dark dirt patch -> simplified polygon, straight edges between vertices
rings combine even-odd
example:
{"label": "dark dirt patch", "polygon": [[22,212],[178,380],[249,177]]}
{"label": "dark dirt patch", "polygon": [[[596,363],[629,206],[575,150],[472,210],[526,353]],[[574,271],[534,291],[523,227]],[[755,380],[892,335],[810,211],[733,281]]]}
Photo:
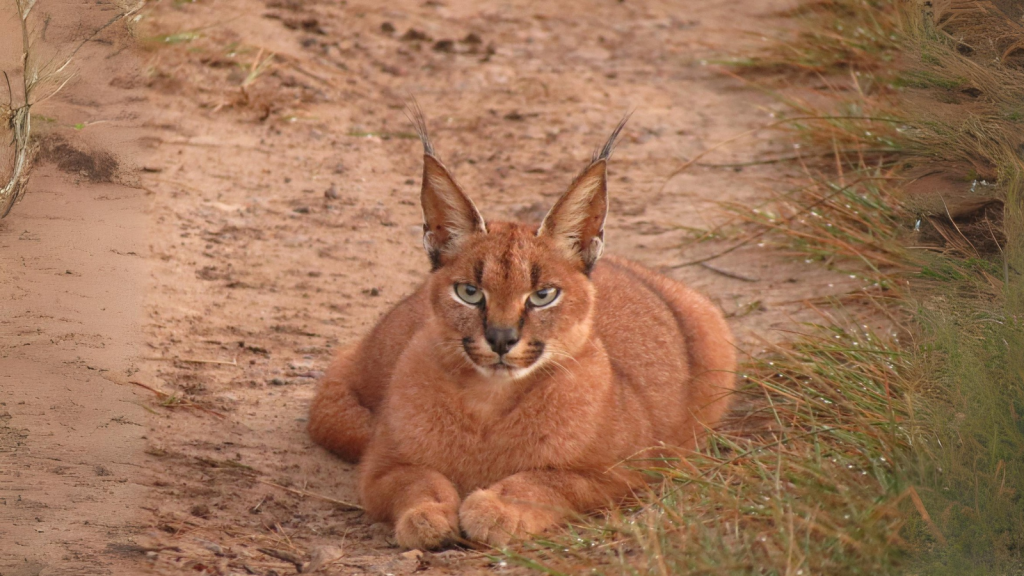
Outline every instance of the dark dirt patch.
{"label": "dark dirt patch", "polygon": [[58,134],[47,134],[40,139],[37,159],[42,162],[55,164],[58,169],[63,172],[83,177],[94,183],[113,182],[118,173],[119,163],[113,155],[105,151],[88,151],[68,141],[65,137]]}

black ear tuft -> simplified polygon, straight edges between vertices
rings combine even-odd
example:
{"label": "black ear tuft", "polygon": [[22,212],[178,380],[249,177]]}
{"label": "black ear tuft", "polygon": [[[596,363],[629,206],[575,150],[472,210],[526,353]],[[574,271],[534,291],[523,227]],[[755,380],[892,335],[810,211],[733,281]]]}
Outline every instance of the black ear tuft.
{"label": "black ear tuft", "polygon": [[476,207],[455,181],[447,169],[436,156],[428,136],[426,122],[418,104],[414,102],[408,106],[407,113],[419,135],[424,148],[424,163],[421,196],[424,224],[423,244],[431,261],[432,271],[442,267],[446,256],[456,253],[465,241],[474,234],[487,232],[486,224]]}
{"label": "black ear tuft", "polygon": [[538,230],[537,236],[550,236],[565,257],[578,261],[583,272],[589,274],[604,250],[604,228],[608,207],[607,180],[607,165],[618,137],[629,118],[628,113],[618,124],[602,148],[596,151],[589,165],[573,180],[568,189],[549,211]]}
{"label": "black ear tuft", "polygon": [[609,160],[613,152],[618,136],[632,115],[632,110],[625,114],[611,134],[605,144],[598,150],[593,155],[591,162],[593,164],[601,160]]}
{"label": "black ear tuft", "polygon": [[429,139],[426,121],[417,101],[414,98],[406,107],[406,114],[410,121],[413,125],[423,145],[425,155],[436,156],[434,149]]}

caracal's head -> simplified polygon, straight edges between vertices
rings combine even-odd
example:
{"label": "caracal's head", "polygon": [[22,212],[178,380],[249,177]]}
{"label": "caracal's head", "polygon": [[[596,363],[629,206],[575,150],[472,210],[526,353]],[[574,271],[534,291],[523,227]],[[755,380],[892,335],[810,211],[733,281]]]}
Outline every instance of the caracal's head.
{"label": "caracal's head", "polygon": [[443,362],[467,364],[486,377],[501,379],[521,379],[540,370],[546,372],[564,369],[590,337],[595,292],[589,276],[603,250],[607,206],[606,165],[623,121],[538,226],[521,223],[487,222],[433,152],[422,117],[417,114],[416,120],[425,151],[421,201],[424,215],[424,245],[433,266],[428,286],[435,319],[443,332],[436,351]]}

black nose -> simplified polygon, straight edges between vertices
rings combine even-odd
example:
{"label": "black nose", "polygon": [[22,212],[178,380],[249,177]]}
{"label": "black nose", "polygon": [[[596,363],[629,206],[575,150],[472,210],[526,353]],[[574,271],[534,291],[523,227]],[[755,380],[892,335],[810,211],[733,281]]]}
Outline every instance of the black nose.
{"label": "black nose", "polygon": [[485,333],[485,338],[493,351],[500,355],[504,355],[518,342],[519,338],[518,330],[514,328],[498,327],[491,326],[486,328]]}

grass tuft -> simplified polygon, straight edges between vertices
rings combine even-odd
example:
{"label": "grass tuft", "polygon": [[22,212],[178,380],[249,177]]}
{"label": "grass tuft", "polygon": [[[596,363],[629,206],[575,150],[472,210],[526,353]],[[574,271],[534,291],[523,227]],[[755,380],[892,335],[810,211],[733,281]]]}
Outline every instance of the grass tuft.
{"label": "grass tuft", "polygon": [[904,521],[899,506],[903,490],[893,471],[896,463],[913,442],[900,374],[913,363],[890,336],[877,335],[862,326],[849,329],[808,327],[808,334],[748,367],[738,401],[745,407],[724,428],[713,435],[704,449],[683,461],[666,461],[664,467],[648,470],[660,479],[641,507],[599,521],[580,523],[565,537],[534,543],[524,552],[513,554],[510,559],[532,568],[542,566],[553,573],[578,573],[581,563],[600,572],[624,572],[640,574],[728,574],[765,573],[798,574],[881,573],[892,567],[901,554],[891,545]]}

